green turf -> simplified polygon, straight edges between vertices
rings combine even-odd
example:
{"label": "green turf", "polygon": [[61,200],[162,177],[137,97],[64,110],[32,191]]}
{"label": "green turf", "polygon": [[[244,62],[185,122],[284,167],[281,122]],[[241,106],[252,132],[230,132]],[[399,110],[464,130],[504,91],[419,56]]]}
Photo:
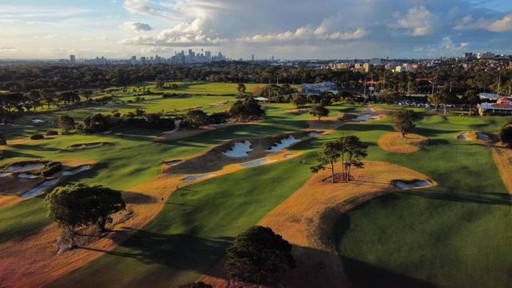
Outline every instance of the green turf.
{"label": "green turf", "polygon": [[345,128],[354,131],[359,130],[358,134],[372,145],[369,152],[371,159],[391,161],[424,173],[438,182],[439,186],[431,189],[383,196],[368,203],[343,216],[337,226],[339,250],[344,259],[347,272],[355,287],[505,287],[511,283],[512,258],[510,221],[512,214],[510,198],[501,180],[489,149],[483,146],[456,140],[456,135],[466,130],[496,131],[507,118],[451,117],[434,116],[424,119],[418,126],[417,132],[430,137],[432,143],[428,148],[417,153],[408,155],[395,155],[384,152],[374,145],[379,133],[390,129],[384,124],[360,124]]}
{"label": "green turf", "polygon": [[[282,202],[302,185],[310,176],[309,164],[299,164],[303,158],[312,161],[313,154],[308,157],[290,160],[279,164],[257,167],[182,189],[171,196],[162,212],[157,218],[134,238],[107,255],[55,282],[48,287],[138,287],[146,285],[153,287],[175,287],[180,284],[196,280],[202,273],[206,273],[223,258],[225,251],[235,236],[256,223],[267,213]],[[288,174],[293,170],[293,175]]]}

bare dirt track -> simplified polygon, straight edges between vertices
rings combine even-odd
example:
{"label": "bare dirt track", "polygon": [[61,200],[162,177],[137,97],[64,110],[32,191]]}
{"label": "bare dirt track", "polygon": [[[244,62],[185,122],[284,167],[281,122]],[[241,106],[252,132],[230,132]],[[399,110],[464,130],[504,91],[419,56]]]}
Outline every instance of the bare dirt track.
{"label": "bare dirt track", "polygon": [[[271,228],[275,232],[281,235],[293,245],[293,253],[297,263],[297,268],[290,272],[284,280],[285,287],[349,287],[348,280],[343,271],[343,265],[336,249],[332,234],[337,220],[342,214],[376,196],[400,190],[392,185],[394,180],[414,181],[421,180],[429,181],[433,185],[437,184],[425,175],[401,166],[385,162],[375,161],[365,161],[365,169],[356,169],[353,173],[355,180],[348,183],[330,184],[329,171],[324,171],[315,175],[293,195],[263,218],[259,224]],[[201,281],[208,283],[215,287],[230,287],[220,263],[209,276],[204,276]]]}
{"label": "bare dirt track", "polygon": [[512,149],[498,146],[494,146],[492,149],[493,158],[500,172],[500,175],[506,187],[510,194],[512,194]]}

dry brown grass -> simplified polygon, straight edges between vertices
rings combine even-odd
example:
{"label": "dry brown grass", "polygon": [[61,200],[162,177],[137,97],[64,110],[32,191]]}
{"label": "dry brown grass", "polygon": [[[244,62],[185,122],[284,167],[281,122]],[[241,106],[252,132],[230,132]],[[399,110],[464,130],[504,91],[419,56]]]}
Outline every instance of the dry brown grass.
{"label": "dry brown grass", "polygon": [[[88,244],[86,249],[76,249],[57,255],[58,248],[55,244],[55,240],[59,237],[60,232],[57,226],[53,224],[46,227],[40,231],[23,239],[0,244],[0,287],[41,287],[73,271],[102,256],[106,252],[113,250],[120,243],[126,240],[135,230],[143,228],[161,211],[168,197],[176,190],[201,181],[201,180],[184,183],[180,180],[187,175],[180,175],[164,173],[151,181],[129,189],[123,195],[127,204],[127,211],[132,211],[133,216],[113,227],[108,236]],[[273,153],[266,157],[269,161],[274,162],[285,160],[300,154],[284,150],[277,153]],[[214,173],[217,177],[244,169],[241,165],[235,163],[223,167]],[[116,216],[115,222],[119,222],[120,216]]]}
{"label": "dry brown grass", "polygon": [[340,127],[343,123],[343,122],[339,120],[339,116],[334,116],[330,117],[324,117],[320,120],[315,119],[313,120],[308,120],[307,122],[309,126],[309,129],[318,130],[334,130]]}
{"label": "dry brown grass", "polygon": [[[383,193],[400,191],[391,184],[393,180],[427,180],[436,185],[434,181],[422,174],[404,167],[386,162],[374,161],[365,161],[365,169],[356,169],[353,174],[356,180],[346,183],[330,184],[327,180],[329,176],[329,171],[323,171],[315,175],[302,187],[294,194],[262,219],[259,224],[270,228],[277,233],[281,235],[293,245],[293,252],[298,267],[289,273],[284,281],[285,287],[348,287],[349,283],[343,271],[343,266],[333,241],[332,232],[336,222],[340,215],[368,200]],[[200,280],[217,287],[228,287],[228,282],[220,264],[211,274],[216,276],[205,276]]]}
{"label": "dry brown grass", "polygon": [[427,146],[429,142],[428,138],[417,134],[413,134],[409,133],[403,139],[400,132],[392,132],[391,133],[387,133],[381,136],[378,141],[378,145],[382,150],[393,153],[399,153],[403,154],[412,153],[416,152]]}
{"label": "dry brown grass", "polygon": [[492,149],[493,158],[500,172],[500,175],[506,187],[510,194],[512,194],[512,149],[501,146],[494,146]]}

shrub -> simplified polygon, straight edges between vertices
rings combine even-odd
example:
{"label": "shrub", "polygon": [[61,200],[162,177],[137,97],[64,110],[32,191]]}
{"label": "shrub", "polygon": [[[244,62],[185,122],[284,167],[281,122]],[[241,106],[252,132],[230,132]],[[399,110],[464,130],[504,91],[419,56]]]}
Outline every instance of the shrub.
{"label": "shrub", "polygon": [[212,114],[208,116],[208,122],[212,124],[219,124],[226,123],[230,116],[229,112],[225,111],[221,112],[212,113]]}
{"label": "shrub", "polygon": [[54,136],[58,135],[58,131],[52,130],[50,130],[46,132],[46,136]]}
{"label": "shrub", "polygon": [[30,139],[33,140],[40,140],[45,138],[44,135],[39,134],[35,134],[31,136]]}

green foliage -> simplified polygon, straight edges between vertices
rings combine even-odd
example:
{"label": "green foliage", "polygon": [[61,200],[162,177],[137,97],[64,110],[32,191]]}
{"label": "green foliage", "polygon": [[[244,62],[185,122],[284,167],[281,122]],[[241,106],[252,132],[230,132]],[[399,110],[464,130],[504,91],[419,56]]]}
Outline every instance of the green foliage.
{"label": "green foliage", "polygon": [[342,163],[342,180],[346,181],[350,181],[351,173],[351,169],[354,165],[354,167],[362,168],[363,166],[362,158],[368,157],[367,150],[368,146],[364,143],[356,136],[348,136],[344,137],[341,137],[338,139],[339,143],[341,159]]}
{"label": "green foliage", "polygon": [[240,94],[244,94],[245,93],[247,88],[246,88],[245,84],[241,83],[239,83],[237,87],[237,90]]}
{"label": "green foliage", "polygon": [[310,114],[318,118],[319,121],[322,117],[328,116],[329,112],[329,110],[325,107],[323,105],[317,104],[318,105],[314,105],[310,110]]}
{"label": "green foliage", "polygon": [[274,233],[270,228],[259,226],[253,226],[236,238],[232,246],[228,248],[225,263],[225,268],[230,278],[236,280],[250,283],[271,285],[279,282],[287,271],[295,267],[295,262],[291,253],[291,245],[279,235]]}
{"label": "green foliage", "polygon": [[326,142],[322,145],[322,149],[319,153],[318,161],[320,162],[318,165],[310,167],[313,173],[317,173],[321,170],[325,169],[326,165],[329,165],[331,170],[331,182],[334,183],[334,178],[335,174],[334,169],[334,164],[337,162],[341,155],[341,150],[340,143],[338,140]]}
{"label": "green foliage", "polygon": [[252,119],[256,119],[264,115],[265,113],[260,104],[255,99],[251,97],[247,97],[247,98],[236,101],[233,105],[230,110],[230,114],[239,121],[247,121]]}
{"label": "green foliage", "polygon": [[418,118],[416,114],[413,110],[402,109],[394,113],[392,123],[393,128],[397,131],[401,133],[403,137],[414,130],[415,126],[414,122],[412,122],[418,119]]}
{"label": "green foliage", "polygon": [[185,118],[185,119],[187,123],[191,128],[195,128],[206,125],[209,123],[209,119],[207,114],[204,111],[200,110],[191,110],[186,113]]}
{"label": "green foliage", "polygon": [[501,142],[507,145],[508,148],[512,148],[512,124],[508,124],[504,126],[503,126],[499,133],[499,137]]}
{"label": "green foliage", "polygon": [[295,94],[290,100],[291,103],[295,105],[298,110],[299,108],[307,103],[307,99],[299,94]]}
{"label": "green foliage", "polygon": [[80,183],[75,183],[56,188],[45,197],[45,203],[48,210],[48,216],[66,231],[68,232],[71,238],[71,242],[73,242],[73,234],[78,227],[85,225],[95,225],[104,232],[106,223],[111,219],[110,215],[125,208],[125,203],[119,191],[114,190],[98,185],[90,186]]}
{"label": "green foliage", "polygon": [[4,137],[2,133],[0,133],[0,145],[7,145],[7,141],[5,137]]}
{"label": "green foliage", "polygon": [[74,129],[75,127],[75,122],[73,118],[68,116],[69,115],[61,115],[60,117],[59,115],[58,122],[59,126],[62,130],[63,135],[64,134],[68,134],[70,130]]}
{"label": "green foliage", "polygon": [[29,137],[31,138],[29,139],[34,140],[41,140],[45,138],[44,135],[40,134],[35,134]]}

